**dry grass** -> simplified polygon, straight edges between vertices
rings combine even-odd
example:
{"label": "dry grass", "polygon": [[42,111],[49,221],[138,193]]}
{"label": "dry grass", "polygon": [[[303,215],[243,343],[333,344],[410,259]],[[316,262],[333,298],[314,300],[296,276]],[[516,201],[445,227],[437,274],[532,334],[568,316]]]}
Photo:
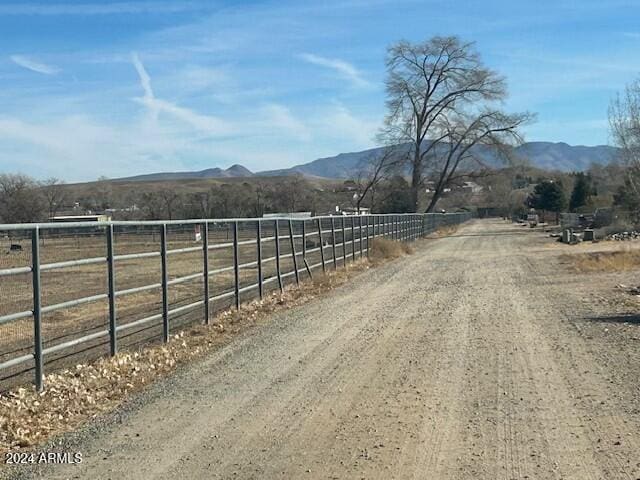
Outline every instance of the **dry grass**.
{"label": "dry grass", "polygon": [[616,272],[633,270],[640,268],[640,250],[628,250],[596,252],[591,252],[576,254],[568,254],[560,256],[562,261],[568,263],[573,270],[580,273],[595,272]]}
{"label": "dry grass", "polygon": [[437,229],[435,233],[435,236],[439,238],[444,237],[455,234],[458,230],[459,229],[459,225],[451,225],[449,226],[443,226]]}
{"label": "dry grass", "polygon": [[[168,344],[147,347],[136,351],[124,351],[111,358],[105,358],[47,375],[45,379],[46,390],[38,394],[33,387],[19,388],[0,396],[0,452],[19,449],[32,449],[53,436],[72,430],[88,420],[117,407],[133,392],[139,391],[152,382],[174,371],[178,365],[186,363],[202,356],[216,347],[227,342],[241,331],[266,320],[269,314],[304,303],[321,294],[345,283],[357,272],[370,268],[370,264],[366,259],[334,272],[314,275],[313,281],[304,282],[297,288],[286,288],[284,293],[274,292],[264,299],[244,305],[239,311],[231,310],[224,311],[211,321],[210,325],[195,325],[173,336]],[[393,254],[408,251],[397,244],[399,248],[393,249]]]}
{"label": "dry grass", "polygon": [[374,262],[379,262],[401,257],[402,256],[413,253],[413,251],[410,245],[406,243],[398,242],[384,238],[377,238],[372,241],[372,245],[370,255],[370,260]]}

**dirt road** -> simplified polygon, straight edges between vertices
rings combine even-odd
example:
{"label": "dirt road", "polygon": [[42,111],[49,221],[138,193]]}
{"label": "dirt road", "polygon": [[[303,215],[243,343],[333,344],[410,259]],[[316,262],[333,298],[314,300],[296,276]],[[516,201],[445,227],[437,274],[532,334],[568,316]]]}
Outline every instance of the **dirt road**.
{"label": "dirt road", "polygon": [[639,342],[629,346],[626,337],[600,336],[606,327],[586,318],[601,315],[581,300],[587,280],[556,280],[552,258],[542,245],[544,234],[494,221],[474,221],[450,237],[429,241],[415,254],[359,276],[352,288],[336,291],[301,308],[284,312],[202,361],[153,388],[117,420],[83,434],[75,448],[85,455],[81,465],[48,467],[41,474],[49,478],[175,479],[216,478],[301,478],[538,479],[640,479],[640,377]]}

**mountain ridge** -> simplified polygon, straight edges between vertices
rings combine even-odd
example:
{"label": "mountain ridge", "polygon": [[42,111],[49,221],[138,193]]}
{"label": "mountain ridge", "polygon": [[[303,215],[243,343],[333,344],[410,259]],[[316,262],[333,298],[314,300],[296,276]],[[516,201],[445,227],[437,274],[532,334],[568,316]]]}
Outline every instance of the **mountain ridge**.
{"label": "mountain ridge", "polygon": [[[335,156],[319,158],[310,162],[283,169],[252,172],[244,166],[237,164],[225,169],[215,167],[199,171],[177,172],[161,172],[116,179],[118,181],[140,181],[243,177],[264,176],[285,176],[299,174],[315,177],[334,179],[345,179],[352,178],[363,160],[381,151],[385,147],[377,147],[361,151],[341,153]],[[525,143],[514,148],[514,156],[527,162],[531,166],[547,170],[574,171],[584,171],[592,164],[605,165],[614,160],[618,152],[618,148],[605,145],[588,146],[580,145],[572,145],[562,142],[547,142],[537,141]],[[495,167],[499,167],[500,161],[487,148],[483,150],[479,147],[476,153],[486,163]]]}

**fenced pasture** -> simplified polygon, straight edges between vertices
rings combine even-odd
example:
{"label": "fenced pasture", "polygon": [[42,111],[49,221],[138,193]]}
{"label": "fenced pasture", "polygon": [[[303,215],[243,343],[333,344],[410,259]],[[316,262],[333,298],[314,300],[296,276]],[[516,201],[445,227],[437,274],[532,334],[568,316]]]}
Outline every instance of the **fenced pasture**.
{"label": "fenced pasture", "polygon": [[382,236],[400,241],[410,241],[432,232],[442,226],[460,223],[468,219],[469,214],[417,214],[315,217],[303,219],[253,219],[10,225],[0,225],[0,389],[26,382],[34,374],[36,388],[42,388],[44,368],[53,369],[81,360],[116,353],[119,348],[130,347],[154,341],[167,341],[170,332],[194,322],[208,322],[214,313],[303,280],[315,271],[338,268],[367,254],[372,238]]}

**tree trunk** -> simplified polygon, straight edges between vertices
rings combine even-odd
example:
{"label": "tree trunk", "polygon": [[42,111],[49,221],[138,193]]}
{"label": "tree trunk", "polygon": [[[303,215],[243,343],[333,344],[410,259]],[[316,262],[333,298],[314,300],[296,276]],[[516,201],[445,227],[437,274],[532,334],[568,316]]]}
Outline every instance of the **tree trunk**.
{"label": "tree trunk", "polygon": [[420,153],[420,145],[418,144],[415,148],[412,170],[411,196],[411,200],[413,207],[413,211],[416,212],[418,211],[419,194],[419,190],[421,182],[421,165],[422,159]]}
{"label": "tree trunk", "polygon": [[437,192],[434,192],[434,194],[431,199],[428,206],[425,211],[425,213],[432,213],[435,208],[436,205],[441,196],[441,194]]}

